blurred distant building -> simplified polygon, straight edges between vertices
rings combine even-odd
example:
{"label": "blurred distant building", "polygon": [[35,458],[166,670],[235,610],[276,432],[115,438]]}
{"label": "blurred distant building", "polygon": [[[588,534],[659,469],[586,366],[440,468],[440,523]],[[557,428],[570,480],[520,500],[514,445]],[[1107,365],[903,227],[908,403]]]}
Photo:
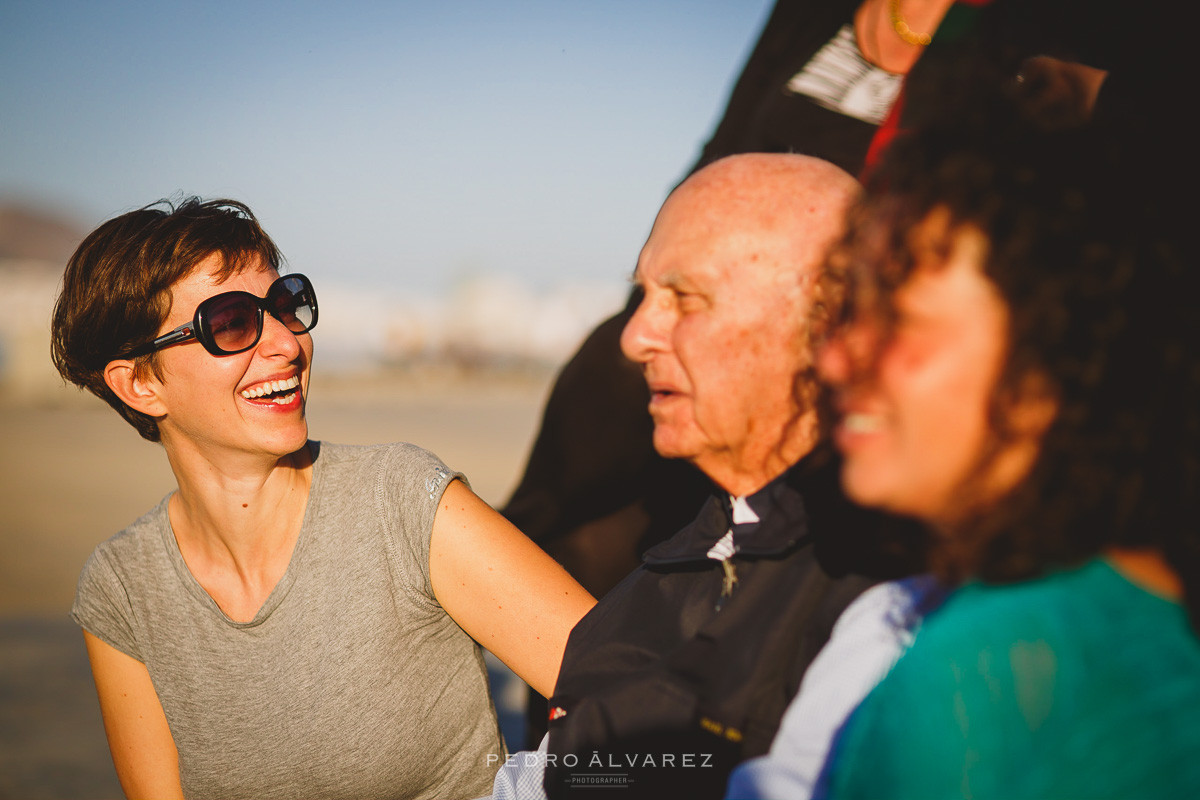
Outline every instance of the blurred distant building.
{"label": "blurred distant building", "polygon": [[[359,288],[317,281],[321,320],[315,333],[317,358],[322,370],[367,371],[381,367],[448,366],[467,372],[541,371],[555,369],[565,361],[595,324],[621,305],[627,288],[620,280],[608,285],[567,285],[538,291],[515,279],[496,275],[480,275],[461,280],[447,296],[406,295],[375,288]],[[66,261],[86,232],[54,215],[10,204],[0,206],[0,394],[28,401],[42,401],[61,396],[63,383],[52,367],[49,355],[49,320]]]}
{"label": "blurred distant building", "polygon": [[408,295],[316,285],[321,306],[316,355],[326,367],[352,367],[367,362],[401,367],[436,364],[452,366],[467,371],[545,370],[558,368],[580,343],[588,331],[622,302],[627,288],[618,280],[609,285],[567,285],[540,291],[508,276],[480,275],[460,281],[447,296]]}
{"label": "blurred distant building", "polygon": [[51,397],[63,383],[49,362],[49,320],[65,262],[86,233],[78,226],[57,213],[37,210],[17,203],[0,204],[0,390],[11,396],[34,400]]}

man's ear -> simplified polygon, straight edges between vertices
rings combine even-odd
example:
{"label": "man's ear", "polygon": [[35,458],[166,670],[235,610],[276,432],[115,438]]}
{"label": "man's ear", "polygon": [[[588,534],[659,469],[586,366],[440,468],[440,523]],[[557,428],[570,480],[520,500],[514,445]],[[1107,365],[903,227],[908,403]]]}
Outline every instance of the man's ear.
{"label": "man's ear", "polygon": [[109,388],[130,408],[154,417],[164,416],[167,408],[159,395],[160,382],[151,376],[140,377],[133,361],[124,359],[109,361],[104,370],[104,379]]}

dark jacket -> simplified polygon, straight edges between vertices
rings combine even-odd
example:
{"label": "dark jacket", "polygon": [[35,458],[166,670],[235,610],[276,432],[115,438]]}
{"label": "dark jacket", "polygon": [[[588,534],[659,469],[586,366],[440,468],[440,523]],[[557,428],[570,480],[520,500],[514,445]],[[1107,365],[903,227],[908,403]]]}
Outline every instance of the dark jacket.
{"label": "dark jacket", "polygon": [[627,786],[622,796],[721,797],[729,771],[741,760],[765,753],[809,663],[826,641],[839,613],[875,580],[907,573],[920,559],[919,547],[897,540],[917,560],[889,555],[881,517],[850,506],[837,487],[837,463],[825,451],[811,456],[747,500],[761,522],[733,527],[737,551],[729,561],[737,581],[723,599],[729,580],[726,569],[706,553],[731,527],[728,496],[711,497],[693,522],[668,541],[649,550],[644,562],[579,622],[569,639],[551,708],[547,791],[552,798],[576,796],[571,787],[602,784]]}

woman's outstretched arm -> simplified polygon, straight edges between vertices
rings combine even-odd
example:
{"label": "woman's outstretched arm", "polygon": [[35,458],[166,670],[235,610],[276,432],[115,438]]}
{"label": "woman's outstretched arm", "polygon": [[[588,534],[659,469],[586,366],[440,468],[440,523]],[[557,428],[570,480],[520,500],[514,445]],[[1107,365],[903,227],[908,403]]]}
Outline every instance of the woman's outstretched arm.
{"label": "woman's outstretched arm", "polygon": [[177,750],[163,710],[145,665],[85,631],[84,636],[98,693],[103,720],[115,768],[126,798],[183,799],[183,794],[179,775]]}
{"label": "woman's outstretched arm", "polygon": [[569,632],[596,601],[552,558],[460,482],[456,480],[447,487],[435,517],[430,545],[430,575],[435,596],[450,616],[474,639],[497,656],[534,689],[547,697],[553,692]]}

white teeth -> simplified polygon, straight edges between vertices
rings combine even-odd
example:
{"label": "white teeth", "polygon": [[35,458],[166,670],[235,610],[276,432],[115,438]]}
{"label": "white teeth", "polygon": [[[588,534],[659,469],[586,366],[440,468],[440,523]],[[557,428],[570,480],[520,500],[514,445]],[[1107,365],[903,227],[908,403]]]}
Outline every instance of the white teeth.
{"label": "white teeth", "polygon": [[[241,395],[247,399],[253,399],[298,387],[300,383],[298,376],[292,376],[291,378],[281,381],[270,381],[252,389],[242,390]],[[272,402],[280,402],[279,398],[272,398]]]}
{"label": "white teeth", "polygon": [[846,431],[852,433],[872,433],[882,429],[882,420],[878,416],[869,414],[859,413],[851,413],[844,416],[842,424]]}

